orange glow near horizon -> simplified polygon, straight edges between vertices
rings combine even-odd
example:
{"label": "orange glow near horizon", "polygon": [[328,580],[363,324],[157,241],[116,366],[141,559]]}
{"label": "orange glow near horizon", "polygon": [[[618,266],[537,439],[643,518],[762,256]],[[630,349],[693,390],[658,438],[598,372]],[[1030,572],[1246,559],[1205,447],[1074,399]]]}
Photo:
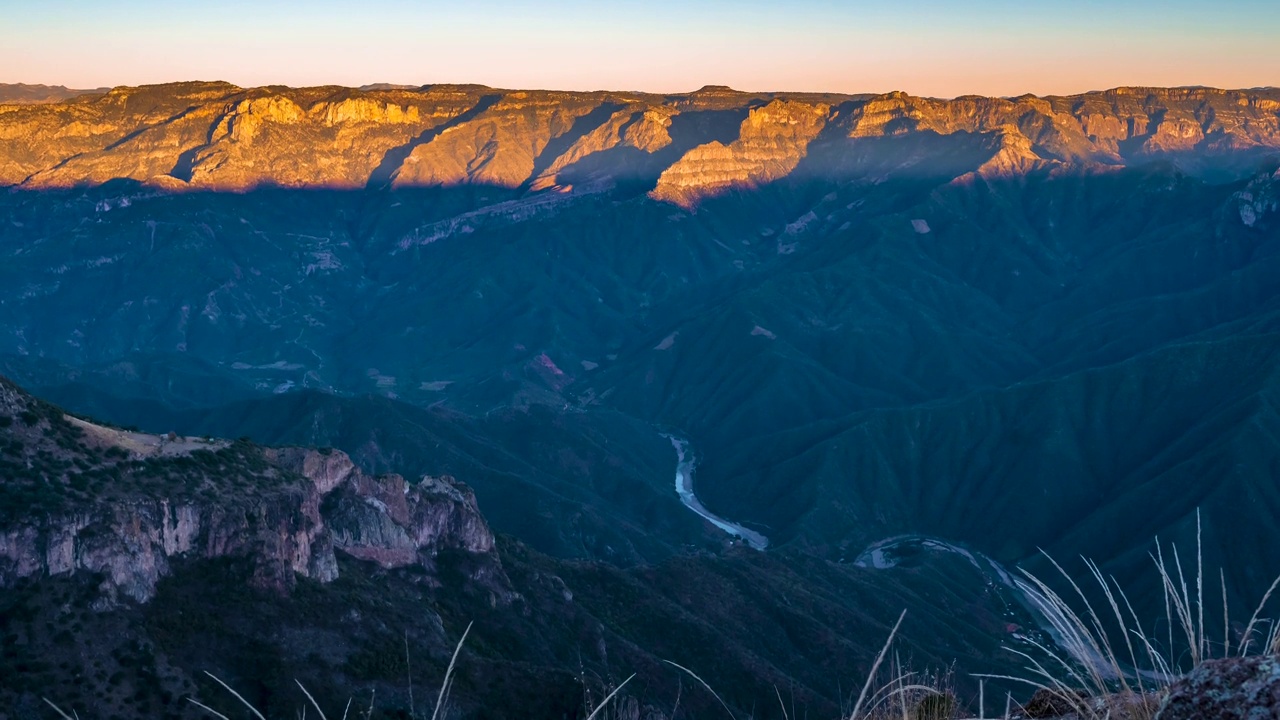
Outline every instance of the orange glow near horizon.
{"label": "orange glow near horizon", "polygon": [[451,3],[373,0],[359,8],[328,0],[313,3],[229,0],[210,11],[195,4],[113,0],[90,3],[58,0],[37,4],[0,0],[7,27],[0,29],[0,81],[90,87],[217,79],[241,85],[326,85],[474,83],[506,88],[683,92],[709,83],[756,91],[905,92],[924,96],[1069,94],[1124,85],[1248,87],[1280,84],[1280,57],[1273,42],[1280,30],[1280,3],[1251,0],[1222,0],[1211,7],[1182,0],[1136,0],[1118,8],[1098,0],[1020,2],[981,0],[959,8],[939,0],[922,0],[887,9],[856,1],[801,0],[785,8],[757,0],[693,2],[619,0],[605,6],[573,0],[475,2],[466,9]]}

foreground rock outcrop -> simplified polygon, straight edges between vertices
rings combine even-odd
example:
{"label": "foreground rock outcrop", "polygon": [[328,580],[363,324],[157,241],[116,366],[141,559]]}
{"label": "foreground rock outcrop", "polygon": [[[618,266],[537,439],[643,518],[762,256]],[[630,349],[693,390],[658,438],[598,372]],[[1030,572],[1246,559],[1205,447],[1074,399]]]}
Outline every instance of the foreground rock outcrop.
{"label": "foreground rock outcrop", "polygon": [[1158,715],[1157,720],[1257,720],[1280,717],[1280,655],[1263,657],[1231,658],[1208,661],[1174,684]]}
{"label": "foreground rock outcrop", "polygon": [[[177,558],[245,558],[253,564],[252,584],[286,593],[300,576],[328,583],[339,576],[335,550],[390,568],[419,564],[430,569],[433,555],[444,548],[480,555],[491,554],[495,541],[469,490],[450,478],[427,478],[412,484],[399,475],[369,476],[341,452],[300,448],[260,449],[247,444],[155,436],[117,430],[67,417],[0,380],[0,439],[4,440],[5,513],[0,522],[0,588],[23,578],[81,572],[100,573],[107,603],[120,595],[139,602],[149,601]],[[493,574],[503,583],[493,558]]]}

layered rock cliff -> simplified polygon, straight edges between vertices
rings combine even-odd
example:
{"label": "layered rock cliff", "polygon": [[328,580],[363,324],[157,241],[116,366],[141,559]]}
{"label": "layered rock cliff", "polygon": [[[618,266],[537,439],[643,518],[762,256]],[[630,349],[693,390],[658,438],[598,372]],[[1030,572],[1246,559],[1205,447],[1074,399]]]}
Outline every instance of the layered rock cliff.
{"label": "layered rock cliff", "polygon": [[752,109],[741,125],[737,140],[727,144],[715,141],[694,148],[662,173],[652,194],[654,198],[691,206],[701,197],[724,189],[753,187],[786,177],[807,153],[809,145],[825,127],[830,110],[828,105],[776,100],[767,105]]}
{"label": "layered rock cliff", "polygon": [[908,136],[949,139],[954,145],[978,149],[965,171],[989,177],[1023,174],[1052,166],[1097,169],[1169,158],[1199,173],[1242,168],[1280,146],[1280,90],[1123,88],[1063,97],[929,99],[898,93],[870,96],[741,93],[715,86],[684,95],[511,91],[472,86],[426,86],[417,89],[241,88],[225,83],[182,83],[170,85],[120,88],[38,105],[0,104],[0,185],[33,188],[69,187],[126,178],[167,189],[244,190],[265,185],[333,188],[446,186],[472,184],[539,192],[594,181],[601,188],[626,179],[645,178],[654,198],[691,207],[706,196],[783,179],[796,170],[808,154],[846,155],[863,141]]}
{"label": "layered rock cliff", "polygon": [[[359,470],[345,453],[301,448],[262,449],[241,443],[149,435],[112,429],[67,416],[0,379],[0,435],[2,439],[4,515],[0,520],[0,588],[25,577],[84,572],[100,574],[107,601],[119,595],[145,603],[177,558],[244,558],[253,564],[253,585],[283,592],[292,588],[298,575],[329,583],[339,575],[334,551],[377,562],[384,567],[432,566],[432,557],[443,548],[485,556],[493,551],[494,539],[469,490],[449,478],[426,478],[413,484],[398,475],[371,476]],[[504,584],[495,558],[488,558],[491,575]]]}

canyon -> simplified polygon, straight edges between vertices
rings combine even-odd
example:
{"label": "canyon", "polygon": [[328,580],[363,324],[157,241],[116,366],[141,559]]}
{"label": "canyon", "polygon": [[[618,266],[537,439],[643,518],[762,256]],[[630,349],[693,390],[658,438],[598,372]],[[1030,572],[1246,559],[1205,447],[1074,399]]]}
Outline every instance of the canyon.
{"label": "canyon", "polygon": [[[1155,541],[1197,546],[1232,594],[1230,618],[1246,617],[1276,574],[1269,541],[1280,518],[1274,470],[1280,450],[1280,89],[1126,88],[1069,96],[941,99],[889,94],[755,93],[714,86],[679,94],[510,90],[477,86],[258,88],[197,82],[103,90],[0,88],[0,365],[5,447],[16,448],[0,525],[0,598],[29,675],[78,693],[58,666],[82,650],[103,660],[90,685],[126,713],[136,684],[154,707],[216,692],[200,672],[222,672],[275,711],[293,712],[291,675],[338,703],[374,687],[388,709],[405,708],[405,664],[441,675],[461,630],[476,622],[460,704],[472,716],[542,703],[531,716],[572,716],[584,694],[638,671],[649,690],[631,697],[636,713],[666,714],[679,686],[662,659],[697,670],[738,710],[775,702],[771,686],[791,687],[814,713],[834,713],[844,700],[830,662],[864,671],[904,607],[903,640],[922,663],[958,667],[961,691],[976,692],[973,674],[1019,667],[1034,618],[954,548],[1011,569],[1052,570],[1041,549],[1075,572],[1083,555],[1125,587],[1138,613],[1161,614],[1161,587],[1148,568]],[[884,569],[859,556],[892,537],[931,538]],[[74,621],[125,649],[44,630]],[[26,685],[6,697],[25,708],[39,696]],[[36,483],[38,466],[63,489]]]}

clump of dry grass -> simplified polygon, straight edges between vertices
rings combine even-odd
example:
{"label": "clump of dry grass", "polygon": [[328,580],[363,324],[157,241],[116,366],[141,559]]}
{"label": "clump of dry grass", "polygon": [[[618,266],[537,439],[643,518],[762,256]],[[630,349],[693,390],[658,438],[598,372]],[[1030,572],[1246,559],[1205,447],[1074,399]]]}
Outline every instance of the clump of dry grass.
{"label": "clump of dry grass", "polygon": [[1232,643],[1225,577],[1220,572],[1223,636],[1218,655],[1207,631],[1204,567],[1200,517],[1198,512],[1194,576],[1185,570],[1176,546],[1171,546],[1171,560],[1166,560],[1164,548],[1157,538],[1157,549],[1151,556],[1161,581],[1168,632],[1163,639],[1144,628],[1125,593],[1113,577],[1105,576],[1094,561],[1083,560],[1106,605],[1096,609],[1080,585],[1054,559],[1044,554],[1072,591],[1065,597],[1029,571],[1018,583],[1053,629],[1058,648],[1031,641],[1045,659],[1044,663],[1024,651],[1012,650],[1028,661],[1027,677],[988,675],[982,677],[1022,683],[1052,695],[1074,710],[1080,720],[1153,720],[1171,683],[1211,658],[1280,652],[1280,623],[1260,617],[1280,581],[1278,576],[1257,606],[1238,642]]}

